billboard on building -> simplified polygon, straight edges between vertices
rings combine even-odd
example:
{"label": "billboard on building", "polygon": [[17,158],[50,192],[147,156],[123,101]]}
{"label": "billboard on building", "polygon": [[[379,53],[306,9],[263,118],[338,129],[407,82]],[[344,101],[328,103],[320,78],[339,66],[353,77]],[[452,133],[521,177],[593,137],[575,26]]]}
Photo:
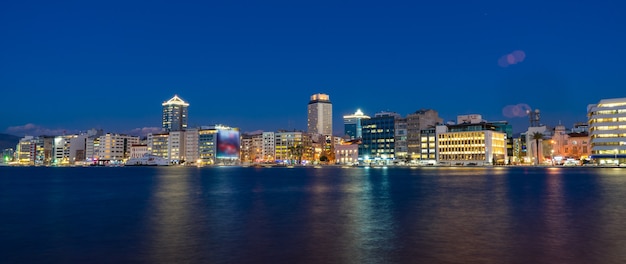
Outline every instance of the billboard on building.
{"label": "billboard on building", "polygon": [[216,158],[223,159],[221,158],[228,159],[239,159],[240,140],[240,136],[239,131],[235,130],[219,130],[217,134],[217,149]]}

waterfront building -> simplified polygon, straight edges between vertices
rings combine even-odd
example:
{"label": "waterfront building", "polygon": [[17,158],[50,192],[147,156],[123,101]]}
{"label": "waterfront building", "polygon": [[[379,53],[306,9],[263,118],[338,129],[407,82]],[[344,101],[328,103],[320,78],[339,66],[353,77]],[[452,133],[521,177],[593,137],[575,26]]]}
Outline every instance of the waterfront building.
{"label": "waterfront building", "polygon": [[253,157],[253,162],[257,163],[262,161],[263,159],[263,137],[262,132],[261,134],[257,134],[252,137],[252,142],[251,146],[252,150],[250,154],[251,157]]}
{"label": "waterfront building", "polygon": [[332,104],[329,98],[329,95],[319,93],[311,96],[308,105],[308,118],[307,123],[308,133],[313,134],[332,135]]}
{"label": "waterfront building", "polygon": [[198,165],[212,165],[216,163],[216,154],[217,136],[218,130],[214,128],[204,127],[198,130],[198,152],[199,160]]}
{"label": "waterfront building", "polygon": [[311,134],[300,131],[279,131],[275,133],[275,152],[274,156],[277,163],[286,163],[290,164],[295,163],[308,163],[314,161],[313,142]]}
{"label": "waterfront building", "polygon": [[316,161],[322,161],[327,162],[334,161],[334,155],[335,137],[330,135],[306,134],[311,137],[312,145],[312,158],[309,160]]}
{"label": "waterfront building", "polygon": [[521,163],[526,155],[526,145],[522,143],[522,138],[526,138],[522,136],[521,136],[519,137],[515,137],[513,140],[513,156],[509,158],[510,163],[513,164],[517,164]]}
{"label": "waterfront building", "polygon": [[148,145],[144,144],[132,144],[130,148],[130,157],[128,158],[135,158],[135,159],[143,157],[145,154],[149,154],[150,153],[148,147]]}
{"label": "waterfront building", "polygon": [[371,118],[366,115],[359,109],[352,115],[343,115],[344,123],[344,135],[348,135],[350,139],[355,139],[362,138],[362,120],[369,119]]}
{"label": "waterfront building", "polygon": [[363,161],[364,163],[391,164],[395,158],[395,137],[396,139],[395,127],[396,119],[401,119],[400,115],[394,112],[379,112],[372,118],[366,120],[362,120],[363,124],[362,134],[363,132],[362,144],[358,147],[359,159]]}
{"label": "waterfront building", "polygon": [[54,137],[53,146],[52,164],[57,165],[67,165],[71,163],[70,152],[71,140],[78,135],[64,135],[62,136],[58,136]]}
{"label": "waterfront building", "polygon": [[10,164],[14,159],[15,152],[13,148],[7,148],[2,151],[2,158],[0,162],[1,163],[6,164]]}
{"label": "waterfront building", "polygon": [[199,158],[199,129],[186,129],[184,136],[184,147],[185,145],[184,154],[185,165],[197,165]]}
{"label": "waterfront building", "polygon": [[25,136],[19,140],[18,145],[17,143],[15,154],[17,163],[21,165],[33,165],[34,163],[35,152],[36,146],[33,141],[34,141],[34,136]]}
{"label": "waterfront building", "polygon": [[176,95],[170,99],[162,103],[162,126],[163,130],[168,131],[178,131],[187,129],[188,117],[188,110],[189,104],[180,98]]}
{"label": "waterfront building", "polygon": [[611,164],[618,165],[626,162],[626,98],[613,98],[611,99],[602,99],[599,103],[589,105],[587,109],[588,116],[589,130],[591,149],[591,159],[595,160],[597,164]]}
{"label": "waterfront building", "polygon": [[263,132],[262,135],[262,158],[263,162],[274,162],[275,160],[275,133],[273,132]]}
{"label": "waterfront building", "polygon": [[240,139],[239,129],[221,125],[217,125],[213,126],[203,126],[198,129],[198,165],[213,165],[217,164],[226,165],[233,165],[240,162]]}
{"label": "waterfront building", "polygon": [[241,139],[241,161],[245,163],[255,163],[260,162],[263,158],[263,133],[257,133],[255,134],[242,134]]}
{"label": "waterfront building", "polygon": [[[546,126],[540,126],[536,127],[529,127],[527,131],[523,133],[526,150],[526,156],[524,160],[525,163],[540,164],[544,162],[546,156],[546,152],[544,148],[543,140],[547,138],[549,139],[551,136]],[[535,134],[541,134],[543,138],[537,139],[533,139]]]}
{"label": "waterfront building", "polygon": [[438,112],[434,110],[430,109],[422,109],[407,115],[406,119],[407,125],[407,151],[409,155],[410,153],[412,159],[419,159],[422,157],[421,140],[421,136],[420,131],[427,130],[433,128],[438,124],[443,124],[443,119],[439,117]]}
{"label": "waterfront building", "polygon": [[242,163],[252,163],[253,157],[251,153],[252,152],[254,151],[252,145],[252,135],[244,133],[241,136],[241,155],[240,153]]}
{"label": "waterfront building", "polygon": [[486,165],[505,164],[507,156],[506,145],[506,134],[502,132],[497,132],[495,125],[484,123],[466,123],[454,125],[440,125],[436,127],[437,141],[437,161],[439,164],[456,165]]}
{"label": "waterfront building", "polygon": [[69,154],[69,163],[72,164],[80,163],[84,163],[86,159],[86,146],[88,135],[87,133],[83,133],[74,136],[70,139]]}
{"label": "waterfront building", "polygon": [[104,134],[103,130],[99,130],[93,129],[88,131],[88,136],[85,141],[85,154],[86,162],[90,163],[94,163],[97,162],[99,151],[100,141],[100,137]]}
{"label": "waterfront building", "polygon": [[412,157],[416,157],[418,160],[412,163],[418,163],[422,165],[435,165],[437,162],[437,139],[436,128],[435,127],[427,129],[422,130],[419,132],[420,138],[420,142],[419,140],[420,148],[419,146],[420,151],[417,155],[413,154]]}
{"label": "waterfront building", "polygon": [[394,139],[394,151],[395,159],[404,162],[408,162],[411,157],[408,155],[407,128],[407,118],[397,118],[394,123],[394,130],[395,134]]}
{"label": "waterfront building", "polygon": [[346,141],[335,145],[334,149],[335,153],[335,163],[340,164],[351,165],[358,164],[358,145],[357,141]]}
{"label": "waterfront building", "polygon": [[[551,137],[550,132],[545,125],[540,124],[540,113],[539,109],[535,109],[534,111],[530,110],[527,111],[529,118],[530,125],[527,131],[522,134],[522,146],[526,146],[525,150],[526,156],[523,161],[525,163],[539,164],[544,162],[546,154],[544,147],[543,140]],[[541,134],[543,137],[534,139],[534,136]]]}
{"label": "waterfront building", "polygon": [[557,125],[550,142],[551,146],[551,158],[554,164],[563,164],[569,160],[574,160],[579,161],[587,159],[591,153],[591,148],[588,133],[584,132],[578,133],[570,132],[566,131],[565,126],[561,125]]}
{"label": "waterfront building", "polygon": [[52,165],[52,153],[54,140],[54,136],[40,136],[35,138],[35,150],[34,165]]}
{"label": "waterfront building", "polygon": [[147,137],[148,143],[148,147],[151,154],[169,160],[168,152],[169,133],[150,133]]}
{"label": "waterfront building", "polygon": [[512,125],[507,122],[509,121],[494,121],[492,122],[487,122],[491,124],[492,124],[496,127],[496,131],[502,132],[506,134],[507,138],[506,144],[507,154],[507,159],[504,164],[511,164],[514,156],[513,145],[513,140],[514,140],[513,136],[513,132]]}
{"label": "waterfront building", "polygon": [[125,162],[130,156],[131,146],[139,144],[139,137],[121,134],[107,133],[99,137],[99,143],[98,164],[104,165],[107,164],[117,164]]}
{"label": "waterfront building", "polygon": [[168,139],[168,156],[170,163],[177,164],[181,164],[185,162],[185,131],[170,131]]}
{"label": "waterfront building", "polygon": [[100,142],[100,136],[96,136],[98,137],[88,137],[86,140],[86,158],[87,162],[96,163],[98,159]]}

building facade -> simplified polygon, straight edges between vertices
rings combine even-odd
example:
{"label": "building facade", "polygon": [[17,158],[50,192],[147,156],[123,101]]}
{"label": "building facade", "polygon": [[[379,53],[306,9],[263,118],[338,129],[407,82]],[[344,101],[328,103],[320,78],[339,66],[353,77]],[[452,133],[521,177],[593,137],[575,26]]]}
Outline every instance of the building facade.
{"label": "building facade", "polygon": [[423,165],[435,165],[437,162],[437,141],[436,128],[425,129],[420,131],[420,138],[419,145],[420,153],[416,155],[415,154],[411,155],[418,158],[413,160],[413,163],[417,163]]}
{"label": "building facade", "polygon": [[357,139],[362,138],[362,120],[369,119],[371,118],[364,114],[359,108],[355,113],[351,115],[347,115],[343,116],[344,124],[344,135],[348,136],[350,140],[351,139]]}
{"label": "building facade", "polygon": [[587,132],[577,133],[568,132],[563,125],[557,125],[549,143],[550,154],[553,165],[567,165],[574,164],[576,165],[581,164],[581,160],[586,160],[589,156],[591,151],[589,138]]}
{"label": "building facade", "polygon": [[198,129],[189,129],[185,131],[184,139],[184,143],[185,149],[184,148],[185,164],[188,165],[197,165],[199,158],[199,134]]}
{"label": "building facade", "polygon": [[359,159],[366,163],[391,164],[395,158],[395,141],[396,137],[395,128],[396,119],[402,118],[399,114],[392,112],[379,112],[372,119],[362,120],[363,124],[363,133],[362,144],[359,145]]}
{"label": "building facade", "polygon": [[434,127],[438,124],[443,123],[443,119],[439,117],[438,112],[434,110],[430,109],[422,109],[407,115],[406,119],[407,125],[407,151],[413,160],[420,159],[422,156],[421,141],[421,137],[420,132],[423,130],[427,130]]}
{"label": "building facade", "polygon": [[260,162],[263,158],[263,134],[242,134],[241,139],[241,161],[244,163],[256,163]]}
{"label": "building facade", "polygon": [[299,131],[279,131],[275,133],[275,162],[290,164],[296,163],[303,164],[314,162],[313,144],[311,134]]}
{"label": "building facade", "polygon": [[461,124],[448,126],[443,125],[437,126],[437,161],[439,164],[456,165],[474,165],[478,166],[487,165],[495,165],[497,164],[504,165],[507,157],[506,144],[506,133],[495,131],[495,127],[484,124]]}
{"label": "building facade", "polygon": [[587,108],[591,149],[591,159],[595,160],[597,164],[609,164],[618,165],[626,162],[626,98],[614,98],[612,99],[602,99],[599,103],[590,105]]}
{"label": "building facade", "polygon": [[130,158],[140,158],[149,153],[148,146],[149,145],[141,144],[133,144],[135,145],[131,145],[130,152]]}
{"label": "building facade", "polygon": [[188,110],[189,104],[181,99],[176,95],[169,100],[162,103],[162,127],[164,131],[179,131],[187,129],[188,119]]}
{"label": "building facade", "polygon": [[322,93],[312,95],[308,104],[308,118],[307,123],[308,133],[313,134],[332,135],[332,104],[327,94],[320,94]]}
{"label": "building facade", "polygon": [[169,133],[157,133],[155,134],[148,134],[147,139],[148,143],[148,147],[151,154],[169,160],[168,151]]}
{"label": "building facade", "polygon": [[408,162],[412,158],[408,154],[408,139],[407,118],[397,118],[394,123],[394,131],[395,135],[394,142],[394,154],[396,160],[402,163]]}
{"label": "building facade", "polygon": [[127,135],[119,134],[107,133],[99,137],[99,150],[98,159],[99,163],[121,163],[130,157],[131,146],[139,144],[139,137]]}
{"label": "building facade", "polygon": [[262,135],[262,161],[270,163],[275,161],[275,133],[273,132],[263,132]]}
{"label": "building facade", "polygon": [[334,148],[335,154],[335,164],[353,165],[358,164],[358,144],[351,142],[346,142],[344,143],[336,144]]}

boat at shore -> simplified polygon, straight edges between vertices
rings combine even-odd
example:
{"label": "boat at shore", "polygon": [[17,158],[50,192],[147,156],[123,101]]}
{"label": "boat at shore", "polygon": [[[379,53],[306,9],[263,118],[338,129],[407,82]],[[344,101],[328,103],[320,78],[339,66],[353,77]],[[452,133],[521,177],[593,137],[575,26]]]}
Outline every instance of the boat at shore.
{"label": "boat at shore", "polygon": [[149,154],[145,154],[144,156],[137,158],[130,158],[125,164],[125,166],[166,166],[170,165],[169,161],[161,157],[155,155]]}

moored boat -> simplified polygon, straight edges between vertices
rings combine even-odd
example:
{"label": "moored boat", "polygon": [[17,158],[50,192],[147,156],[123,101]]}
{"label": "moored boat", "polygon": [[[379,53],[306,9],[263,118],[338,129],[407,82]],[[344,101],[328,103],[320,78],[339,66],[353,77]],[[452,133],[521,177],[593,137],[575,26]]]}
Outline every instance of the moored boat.
{"label": "moored boat", "polygon": [[125,164],[125,166],[166,166],[170,165],[169,161],[161,157],[155,155],[149,154],[145,154],[144,156],[137,158],[130,158]]}

